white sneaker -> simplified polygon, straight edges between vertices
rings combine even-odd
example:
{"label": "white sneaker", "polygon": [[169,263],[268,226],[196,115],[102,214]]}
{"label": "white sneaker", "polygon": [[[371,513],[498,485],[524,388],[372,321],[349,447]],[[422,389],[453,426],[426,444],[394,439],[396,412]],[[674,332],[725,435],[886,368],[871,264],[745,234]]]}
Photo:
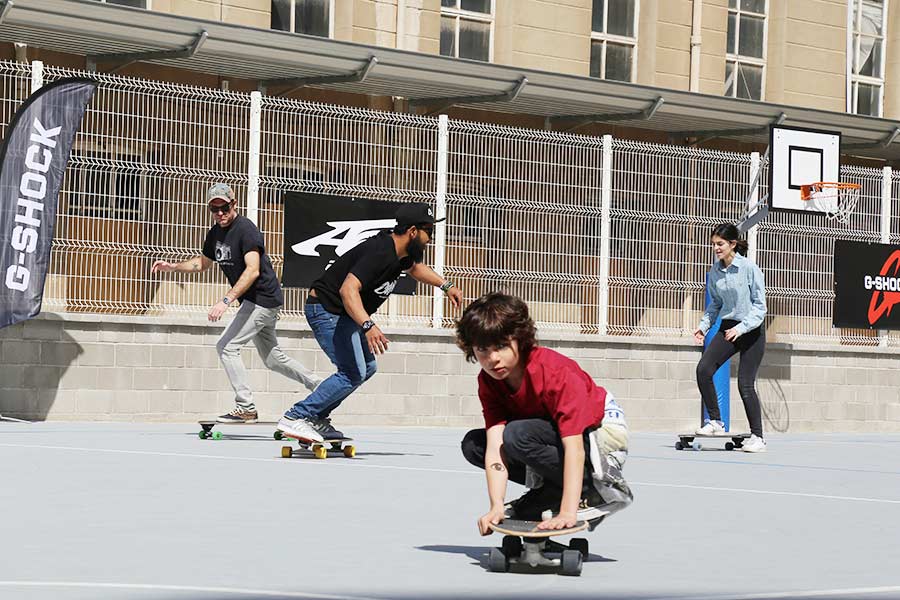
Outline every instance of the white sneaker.
{"label": "white sneaker", "polygon": [[724,435],[726,432],[724,425],[721,421],[713,420],[708,420],[702,427],[698,428],[695,432],[696,435]]}
{"label": "white sneaker", "polygon": [[316,442],[323,442],[324,438],[313,426],[312,422],[306,419],[293,419],[283,416],[279,421],[277,425],[277,430],[281,431],[285,436],[305,441]]}
{"label": "white sneaker", "polygon": [[745,452],[751,452],[755,453],[760,452],[766,452],[767,446],[763,438],[757,437],[754,433],[750,438],[743,443],[741,449]]}

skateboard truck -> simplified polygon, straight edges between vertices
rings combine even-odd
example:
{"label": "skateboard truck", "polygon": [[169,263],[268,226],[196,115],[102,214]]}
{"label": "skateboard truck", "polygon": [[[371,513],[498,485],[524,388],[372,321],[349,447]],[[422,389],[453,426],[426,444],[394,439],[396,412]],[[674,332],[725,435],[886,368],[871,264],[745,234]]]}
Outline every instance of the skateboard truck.
{"label": "skateboard truck", "polygon": [[532,568],[541,567],[559,568],[559,575],[577,576],[581,574],[583,562],[589,557],[588,539],[583,538],[573,538],[568,546],[548,538],[553,536],[569,534],[585,530],[589,525],[585,522],[578,522],[574,527],[562,530],[550,531],[536,530],[537,522],[507,520],[500,524],[490,526],[493,530],[505,534],[500,548],[491,548],[488,565],[491,572],[508,572],[512,565],[521,564]]}

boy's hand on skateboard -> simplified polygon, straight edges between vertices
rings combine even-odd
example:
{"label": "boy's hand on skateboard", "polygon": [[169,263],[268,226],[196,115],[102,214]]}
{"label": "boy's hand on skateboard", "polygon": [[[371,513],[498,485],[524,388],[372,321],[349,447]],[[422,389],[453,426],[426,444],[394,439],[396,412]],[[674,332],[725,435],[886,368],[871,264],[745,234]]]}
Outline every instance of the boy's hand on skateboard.
{"label": "boy's hand on skateboard", "polygon": [[498,524],[504,520],[505,506],[503,506],[493,508],[479,519],[478,524],[479,531],[482,536],[486,536],[492,534],[491,524]]}
{"label": "boy's hand on skateboard", "polygon": [[574,527],[577,521],[577,517],[575,513],[562,513],[562,512],[555,516],[538,524],[537,528],[540,530],[559,530]]}

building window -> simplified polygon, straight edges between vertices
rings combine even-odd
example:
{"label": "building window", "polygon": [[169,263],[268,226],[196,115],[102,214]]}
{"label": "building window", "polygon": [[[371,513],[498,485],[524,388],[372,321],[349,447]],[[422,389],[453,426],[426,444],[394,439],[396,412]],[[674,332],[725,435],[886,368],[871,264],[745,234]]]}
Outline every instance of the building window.
{"label": "building window", "polygon": [[766,17],[768,0],[729,0],[725,81],[725,96],[757,100],[764,100],[766,55],[767,23]]}
{"label": "building window", "polygon": [[885,0],[851,0],[851,8],[853,15],[852,47],[848,52],[852,57],[851,87],[850,91],[852,100],[851,108],[853,113],[877,116],[882,116],[883,107],[885,39],[887,8]]}
{"label": "building window", "polygon": [[110,4],[115,5],[127,6],[136,8],[149,9],[151,8],[150,4],[151,0],[96,0],[102,3]]}
{"label": "building window", "polygon": [[493,59],[492,43],[494,6],[494,0],[441,0],[441,16],[440,53],[445,56],[470,59],[489,62]]}
{"label": "building window", "polygon": [[141,191],[141,159],[138,155],[96,151],[73,150],[74,175],[69,206],[71,214],[90,217],[135,220],[140,219]]}
{"label": "building window", "polygon": [[593,0],[590,69],[590,77],[629,82],[634,81],[636,76],[636,64],[638,9],[638,0]]}
{"label": "building window", "polygon": [[271,29],[324,37],[333,37],[334,7],[334,0],[271,0]]}

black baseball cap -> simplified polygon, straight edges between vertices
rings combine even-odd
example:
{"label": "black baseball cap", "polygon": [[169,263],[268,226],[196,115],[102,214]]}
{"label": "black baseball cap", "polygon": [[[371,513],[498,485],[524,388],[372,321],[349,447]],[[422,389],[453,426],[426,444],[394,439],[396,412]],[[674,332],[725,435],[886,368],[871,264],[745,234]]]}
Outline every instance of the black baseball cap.
{"label": "black baseball cap", "polygon": [[433,210],[427,203],[404,203],[397,211],[395,216],[398,225],[405,226],[410,226],[422,224],[432,224],[446,220],[445,218],[435,219]]}

